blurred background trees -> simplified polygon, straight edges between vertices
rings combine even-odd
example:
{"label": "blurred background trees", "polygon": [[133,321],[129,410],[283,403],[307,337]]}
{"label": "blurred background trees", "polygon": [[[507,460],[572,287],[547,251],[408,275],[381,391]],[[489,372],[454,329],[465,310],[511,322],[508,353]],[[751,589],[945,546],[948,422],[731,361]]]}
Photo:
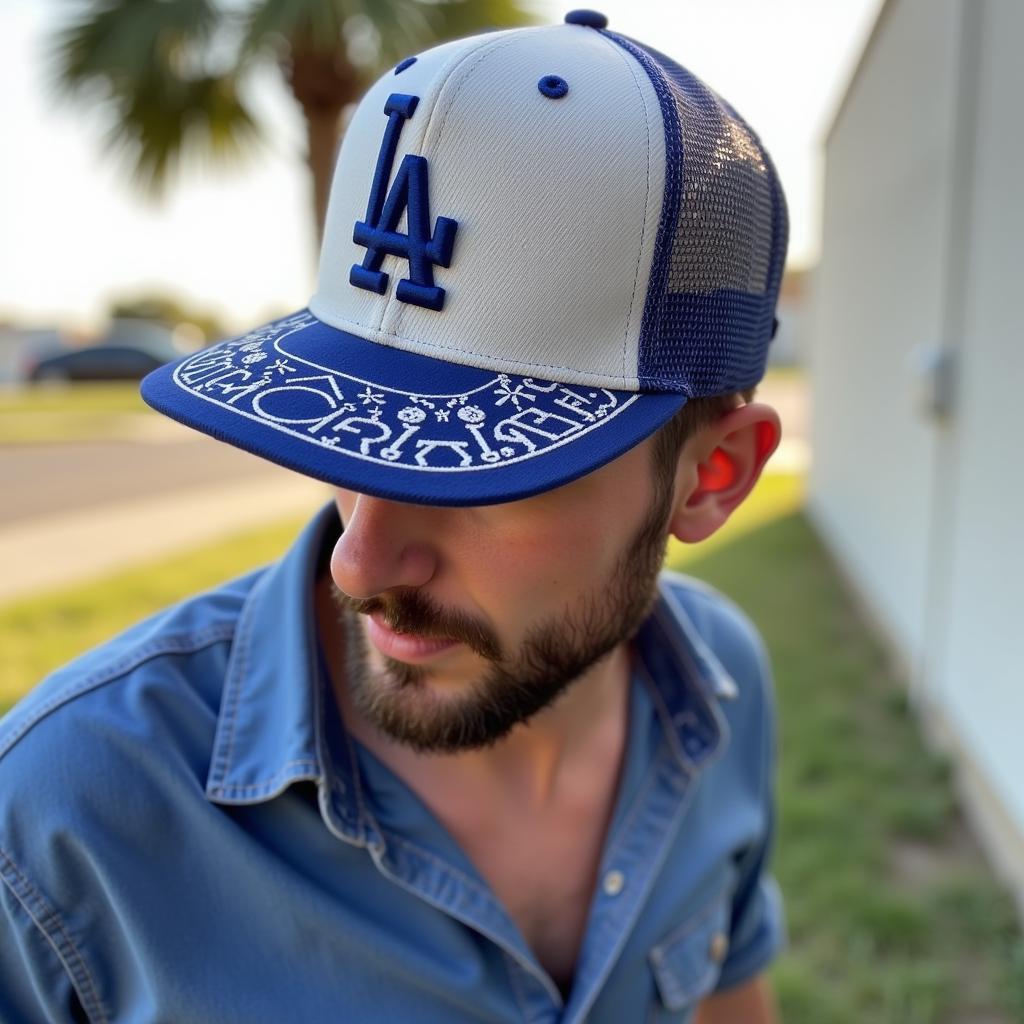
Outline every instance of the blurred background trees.
{"label": "blurred background trees", "polygon": [[504,28],[533,21],[528,8],[516,0],[129,0],[87,0],[53,39],[53,77],[61,95],[79,103],[102,104],[109,113],[106,147],[125,162],[137,187],[156,197],[173,181],[184,159],[227,163],[251,156],[265,132],[246,90],[252,75],[268,65],[275,66],[305,122],[315,235],[320,240],[335,158],[346,111],[378,75],[404,57],[438,43],[489,28]]}

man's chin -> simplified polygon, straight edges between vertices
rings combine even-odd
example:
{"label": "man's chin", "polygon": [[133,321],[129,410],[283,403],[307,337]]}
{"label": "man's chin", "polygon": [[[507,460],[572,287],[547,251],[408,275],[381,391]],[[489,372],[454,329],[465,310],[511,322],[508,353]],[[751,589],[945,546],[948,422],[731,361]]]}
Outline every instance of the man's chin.
{"label": "man's chin", "polygon": [[488,699],[479,686],[469,682],[457,687],[449,681],[438,683],[434,673],[414,667],[398,665],[379,673],[367,673],[353,689],[353,698],[361,714],[380,733],[389,739],[422,753],[450,754],[491,745],[509,730],[488,722]]}
{"label": "man's chin", "polygon": [[470,652],[466,652],[468,657],[453,659],[442,665],[430,664],[412,664],[389,658],[382,658],[378,666],[370,665],[370,685],[377,685],[392,693],[399,691],[411,691],[409,699],[414,700],[413,693],[421,695],[419,699],[429,706],[451,706],[472,700],[474,695],[482,695],[488,666]]}

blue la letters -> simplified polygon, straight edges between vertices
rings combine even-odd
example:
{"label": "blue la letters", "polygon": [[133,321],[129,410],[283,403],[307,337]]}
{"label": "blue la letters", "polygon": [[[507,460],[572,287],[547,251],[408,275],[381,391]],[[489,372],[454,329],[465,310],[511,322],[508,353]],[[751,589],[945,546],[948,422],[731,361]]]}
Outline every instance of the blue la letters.
{"label": "blue la letters", "polygon": [[[385,194],[390,178],[400,133],[405,120],[413,116],[419,97],[392,93],[384,106],[388,120],[378,158],[364,221],[356,221],[352,239],[367,250],[362,263],[351,266],[349,278],[351,284],[383,295],[389,276],[380,270],[385,254],[403,258],[409,263],[409,277],[398,281],[396,295],[399,300],[435,310],[442,310],[446,292],[434,284],[433,266],[450,266],[457,222],[447,217],[438,217],[431,234],[427,158],[409,153],[403,159],[390,190]],[[398,233],[397,228],[403,212],[407,214],[407,234]]]}

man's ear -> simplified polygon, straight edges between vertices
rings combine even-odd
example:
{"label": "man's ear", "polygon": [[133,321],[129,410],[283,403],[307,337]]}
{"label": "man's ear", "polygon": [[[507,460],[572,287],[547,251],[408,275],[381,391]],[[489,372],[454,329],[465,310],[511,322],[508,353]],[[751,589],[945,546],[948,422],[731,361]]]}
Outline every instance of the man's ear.
{"label": "man's ear", "polygon": [[776,448],[781,437],[781,427],[778,414],[772,407],[761,403],[751,403],[734,409],[700,430],[684,445],[677,474],[676,500],[669,526],[671,534],[683,542],[694,543],[706,539],[722,526],[732,512],[746,497],[757,482],[767,460]]}

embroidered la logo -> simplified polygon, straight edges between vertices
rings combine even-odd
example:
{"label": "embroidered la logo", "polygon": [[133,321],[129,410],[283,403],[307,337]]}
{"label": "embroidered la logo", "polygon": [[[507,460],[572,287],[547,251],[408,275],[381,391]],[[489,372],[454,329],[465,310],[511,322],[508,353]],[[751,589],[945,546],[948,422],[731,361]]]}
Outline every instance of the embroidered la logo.
{"label": "embroidered la logo", "polygon": [[[431,235],[427,159],[418,155],[408,154],[404,157],[390,190],[385,197],[401,130],[406,119],[411,118],[418,102],[418,96],[391,94],[383,108],[388,118],[371,188],[365,221],[356,221],[352,239],[367,250],[362,263],[351,266],[350,284],[381,294],[387,287],[388,275],[380,270],[385,254],[408,260],[410,276],[399,281],[396,291],[398,300],[436,310],[442,309],[446,291],[434,284],[433,265],[449,267],[458,222],[446,217],[438,217]],[[408,235],[397,230],[403,211],[407,214]]]}

